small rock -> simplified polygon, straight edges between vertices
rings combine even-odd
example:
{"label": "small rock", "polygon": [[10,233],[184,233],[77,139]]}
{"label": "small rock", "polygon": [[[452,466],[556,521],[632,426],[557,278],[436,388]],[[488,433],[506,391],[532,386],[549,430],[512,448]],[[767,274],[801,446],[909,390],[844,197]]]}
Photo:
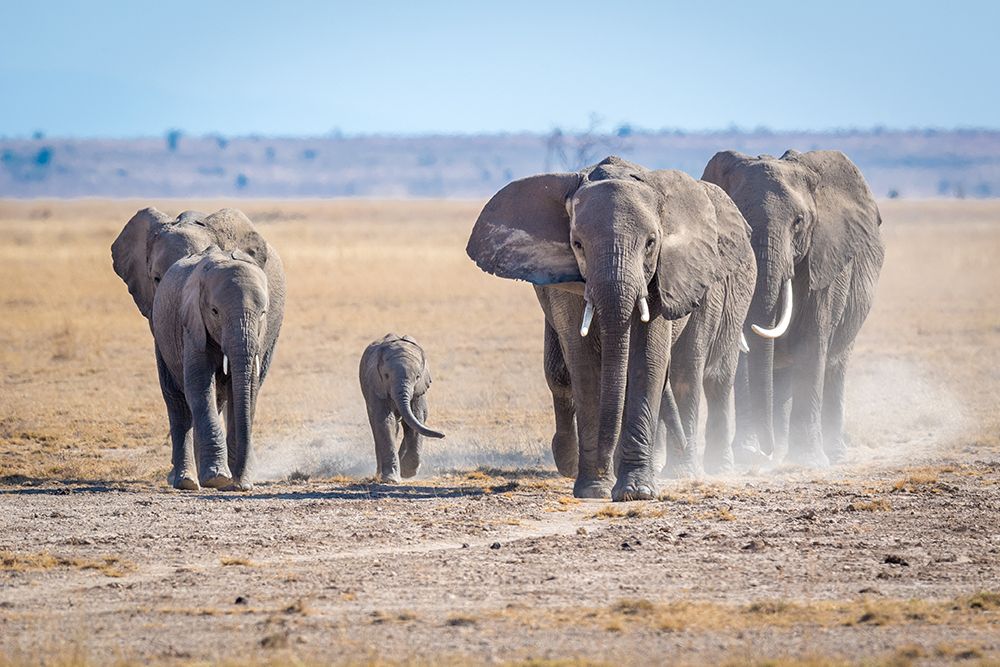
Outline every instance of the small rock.
{"label": "small rock", "polygon": [[883,558],[883,563],[904,566],[908,567],[910,564],[902,557],[898,555],[894,554],[888,554]]}
{"label": "small rock", "polygon": [[627,541],[626,541],[622,543],[621,542],[620,548],[624,551],[635,551],[634,547]]}
{"label": "small rock", "polygon": [[877,589],[873,587],[866,587],[859,590],[858,593],[863,594],[882,595],[882,593]]}
{"label": "small rock", "polygon": [[469,543],[462,543],[461,548],[466,549],[470,547]]}
{"label": "small rock", "polygon": [[495,542],[490,545],[490,549],[493,550],[498,550],[501,548],[501,544],[499,542]]}
{"label": "small rock", "polygon": [[586,535],[589,533],[588,532],[586,528],[582,526],[580,526],[575,532],[579,535]]}
{"label": "small rock", "polygon": [[753,540],[748,543],[742,546],[741,549],[745,551],[753,552],[757,552],[763,550],[766,545],[765,541],[759,540]]}
{"label": "small rock", "polygon": [[235,599],[234,604],[239,605],[247,605],[248,603],[248,598],[244,596],[239,596]]}

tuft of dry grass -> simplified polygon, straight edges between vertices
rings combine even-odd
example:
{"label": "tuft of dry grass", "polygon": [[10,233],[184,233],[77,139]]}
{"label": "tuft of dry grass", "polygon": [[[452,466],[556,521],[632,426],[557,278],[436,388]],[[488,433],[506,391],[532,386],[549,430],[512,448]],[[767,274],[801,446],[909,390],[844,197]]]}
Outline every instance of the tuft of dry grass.
{"label": "tuft of dry grass", "polygon": [[220,558],[220,564],[223,566],[232,566],[255,567],[258,565],[247,558],[241,557],[225,556]]}
{"label": "tuft of dry grass", "polygon": [[879,498],[868,501],[854,501],[848,504],[846,509],[849,511],[865,511],[869,512],[892,511],[893,507],[889,500],[883,498]]}
{"label": "tuft of dry grass", "polygon": [[93,570],[110,577],[121,577],[138,569],[135,564],[115,556],[105,556],[98,559],[94,559],[60,556],[53,555],[47,552],[42,552],[25,554],[6,551],[1,551],[0,556],[0,572],[34,572],[62,568],[81,570]]}

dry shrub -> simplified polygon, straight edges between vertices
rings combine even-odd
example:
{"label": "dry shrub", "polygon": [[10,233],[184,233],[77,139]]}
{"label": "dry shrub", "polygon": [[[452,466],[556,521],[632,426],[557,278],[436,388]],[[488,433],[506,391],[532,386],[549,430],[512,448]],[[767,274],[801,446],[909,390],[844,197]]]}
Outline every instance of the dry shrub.
{"label": "dry shrub", "polygon": [[137,569],[135,564],[115,556],[106,556],[96,559],[58,556],[45,552],[22,554],[6,551],[1,551],[0,556],[0,571],[9,572],[33,572],[61,568],[84,570],[94,570],[110,577],[121,577]]}

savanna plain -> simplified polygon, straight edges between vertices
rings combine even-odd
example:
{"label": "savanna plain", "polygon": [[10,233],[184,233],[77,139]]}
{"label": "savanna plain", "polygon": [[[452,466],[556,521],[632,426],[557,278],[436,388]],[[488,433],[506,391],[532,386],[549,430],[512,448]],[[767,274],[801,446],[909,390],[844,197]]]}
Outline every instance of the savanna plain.
{"label": "savanna plain", "polygon": [[[849,463],[829,470],[754,470],[701,480],[662,480],[658,501],[617,504],[572,499],[572,481],[556,476],[549,452],[551,404],[542,372],[542,316],[531,287],[483,275],[464,254],[465,240],[482,202],[422,201],[0,201],[0,665],[222,664],[243,665],[300,664],[911,664],[1000,663],[1000,203],[963,201],[882,201],[887,256],[874,309],[858,341],[848,387]],[[262,481],[248,494],[173,491],[165,483],[170,454],[149,329],[111,267],[109,246],[128,217],[150,203],[169,213],[236,205],[250,216],[283,258],[288,278],[287,312],[274,364],[259,399],[255,431]],[[373,483],[374,453],[356,374],[363,347],[389,331],[411,334],[424,346],[434,375],[428,424],[447,432],[446,440],[427,442],[420,476],[393,486]]]}

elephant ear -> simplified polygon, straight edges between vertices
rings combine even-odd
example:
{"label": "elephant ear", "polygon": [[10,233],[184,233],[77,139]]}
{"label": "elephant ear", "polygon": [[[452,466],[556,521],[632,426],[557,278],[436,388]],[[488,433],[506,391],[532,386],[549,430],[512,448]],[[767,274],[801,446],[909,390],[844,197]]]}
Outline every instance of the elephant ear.
{"label": "elephant ear", "polygon": [[466,250],[468,255],[483,271],[500,277],[527,281],[537,285],[583,281],[578,263],[570,245],[570,220],[566,203],[579,187],[583,176],[576,173],[555,173],[535,176],[515,181],[502,188],[485,206],[473,228]]}
{"label": "elephant ear", "polygon": [[673,170],[662,170],[649,173],[643,180],[653,186],[660,194],[660,215],[662,234],[656,273],[658,290],[664,316],[668,319],[678,319],[690,313],[699,306],[708,289],[720,275],[720,256],[715,208],[705,188],[685,173]]}
{"label": "elephant ear", "polygon": [[148,265],[147,244],[150,239],[172,222],[168,216],[154,208],[150,207],[138,211],[126,224],[111,246],[114,272],[124,281],[135,303],[142,315],[148,319],[151,313],[153,301],[153,286],[148,273]]}
{"label": "elephant ear", "polygon": [[796,161],[812,169],[818,177],[814,192],[817,215],[817,220],[813,228],[808,259],[810,289],[821,289],[831,284],[853,258],[867,248],[880,245],[879,230],[881,219],[876,202],[863,176],[851,160],[840,151],[814,151],[803,154],[785,154],[784,159]]}
{"label": "elephant ear", "polygon": [[699,181],[711,200],[715,212],[718,241],[719,263],[719,277],[727,275],[747,264],[755,265],[753,251],[750,241],[751,229],[736,205],[721,187],[704,181]]}
{"label": "elephant ear", "polygon": [[216,242],[223,251],[241,250],[252,258],[262,269],[266,266],[268,255],[268,244],[245,214],[237,209],[227,208],[218,211],[204,218],[202,223],[213,232]]}
{"label": "elephant ear", "polygon": [[705,168],[701,180],[717,185],[727,192],[731,192],[735,181],[741,173],[739,167],[753,158],[744,154],[734,151],[723,151],[715,154]]}

